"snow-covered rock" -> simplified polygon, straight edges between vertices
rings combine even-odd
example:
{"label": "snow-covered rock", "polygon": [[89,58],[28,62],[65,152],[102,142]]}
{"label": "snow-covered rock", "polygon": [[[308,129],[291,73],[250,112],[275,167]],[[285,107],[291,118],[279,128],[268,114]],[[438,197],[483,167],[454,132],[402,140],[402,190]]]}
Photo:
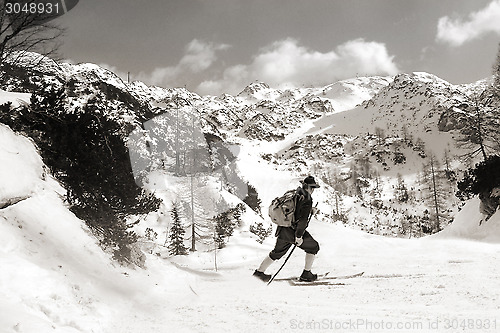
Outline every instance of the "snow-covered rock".
{"label": "snow-covered rock", "polygon": [[480,198],[476,198],[469,201],[456,216],[452,224],[447,228],[441,232],[433,236],[439,238],[454,238],[469,239],[483,242],[500,243],[500,211],[498,211],[486,221],[485,218],[480,212]]}

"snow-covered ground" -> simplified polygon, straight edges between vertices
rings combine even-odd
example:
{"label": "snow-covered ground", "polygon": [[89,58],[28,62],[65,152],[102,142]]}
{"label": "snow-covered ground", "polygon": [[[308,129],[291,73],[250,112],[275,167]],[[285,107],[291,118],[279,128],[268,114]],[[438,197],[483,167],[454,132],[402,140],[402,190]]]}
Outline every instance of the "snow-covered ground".
{"label": "snow-covered ground", "polygon": [[[217,253],[200,251],[186,256],[170,258],[165,256],[148,255],[145,269],[131,269],[118,266],[101,250],[83,222],[69,212],[63,201],[64,190],[45,172],[43,164],[30,140],[13,133],[7,126],[0,126],[0,332],[219,332],[225,330],[233,332],[302,332],[318,331],[366,332],[383,331],[406,332],[480,331],[491,332],[500,331],[500,267],[500,216],[498,212],[480,227],[479,201],[473,199],[460,212],[451,226],[439,234],[421,239],[399,239],[377,236],[313,219],[308,230],[319,241],[321,248],[313,270],[319,273],[329,271],[331,275],[342,275],[364,271],[363,277],[335,281],[344,285],[318,286],[293,286],[283,281],[275,281],[269,286],[252,277],[253,271],[274,245],[274,237],[270,237],[261,245],[247,229],[256,217],[249,211],[243,217],[244,224],[231,238],[227,247]],[[244,174],[260,174],[252,180],[263,201],[268,202],[283,190],[298,184],[291,176],[274,170],[255,155],[258,147],[249,145],[242,147],[238,162]],[[299,275],[303,269],[304,253],[297,249],[279,276],[286,277]],[[30,99],[27,95],[13,96],[3,93],[2,99]],[[270,267],[269,273],[274,273],[282,265],[281,260]],[[269,145],[269,151],[285,147]]]}
{"label": "snow-covered ground", "polygon": [[[310,229],[321,245],[321,250],[315,266],[315,271],[341,275],[362,271],[366,272],[363,277],[342,281],[346,285],[322,286],[291,286],[285,282],[277,281],[268,286],[252,279],[251,273],[272,246],[270,241],[267,246],[247,248],[235,245],[226,250],[242,253],[238,261],[233,253],[231,261],[219,263],[220,276],[204,275],[201,271],[212,267],[199,265],[200,272],[192,285],[193,292],[183,301],[170,308],[175,316],[169,320],[169,326],[177,331],[194,332],[216,332],[226,329],[247,332],[262,331],[266,332],[311,331],[313,327],[318,331],[371,331],[396,329],[403,324],[401,331],[445,331],[448,326],[456,326],[450,331],[460,331],[464,320],[467,326],[471,319],[478,329],[480,320],[485,330],[495,331],[492,326],[499,321],[498,261],[500,253],[499,245],[459,239],[442,239],[438,237],[412,240],[391,239],[368,235],[336,226],[313,222]],[[279,275],[287,276],[300,274],[303,266],[303,254],[298,250]],[[273,265],[269,271],[275,271],[282,262]],[[500,222],[500,215],[496,215],[495,223]]]}

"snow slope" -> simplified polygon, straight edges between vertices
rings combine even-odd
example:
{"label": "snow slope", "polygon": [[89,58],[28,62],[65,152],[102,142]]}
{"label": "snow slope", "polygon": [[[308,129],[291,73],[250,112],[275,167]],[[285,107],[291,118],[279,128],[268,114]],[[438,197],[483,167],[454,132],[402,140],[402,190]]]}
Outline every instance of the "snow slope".
{"label": "snow slope", "polygon": [[29,103],[31,95],[32,94],[24,93],[18,93],[8,92],[1,90],[0,91],[0,105],[9,102],[11,102],[13,107],[16,107],[20,105]]}
{"label": "snow slope", "polygon": [[133,314],[131,307],[142,306],[142,296],[151,297],[150,301],[154,299],[155,287],[164,275],[185,276],[180,283],[172,279],[162,290],[162,296],[167,297],[169,292],[183,292],[189,290],[182,287],[183,281],[189,281],[190,277],[164,262],[161,270],[131,271],[115,265],[107,254],[103,252],[82,221],[78,219],[68,210],[63,201],[64,189],[44,171],[43,164],[34,146],[28,139],[14,133],[6,126],[0,124],[0,166],[0,268],[0,332],[114,332],[108,326],[120,321],[121,316]]}
{"label": "snow slope", "polygon": [[493,243],[500,243],[500,212],[498,211],[488,220],[484,221],[485,217],[481,214],[478,214],[479,210],[480,202],[479,198],[474,198],[463,207],[462,213],[458,215],[450,226],[434,237],[447,238],[463,238]]}

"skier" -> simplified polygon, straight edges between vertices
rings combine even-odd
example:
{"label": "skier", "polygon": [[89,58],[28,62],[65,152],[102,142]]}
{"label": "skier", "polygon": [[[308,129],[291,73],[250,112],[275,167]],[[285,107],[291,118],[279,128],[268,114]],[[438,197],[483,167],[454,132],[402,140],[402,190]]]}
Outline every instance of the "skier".
{"label": "skier", "polygon": [[305,266],[299,280],[311,282],[317,280],[317,274],[313,274],[311,270],[315,257],[319,250],[319,243],[305,230],[308,226],[310,216],[316,214],[318,210],[312,206],[312,194],[315,188],[321,187],[315,181],[314,177],[308,175],[301,183],[303,185],[296,190],[297,200],[294,215],[294,221],[291,227],[286,227],[278,226],[276,232],[277,241],[274,248],[255,271],[253,275],[258,278],[266,282],[270,280],[271,275],[265,274],[265,270],[276,260],[280,259],[287,252],[290,247],[294,244],[306,252],[305,259]]}

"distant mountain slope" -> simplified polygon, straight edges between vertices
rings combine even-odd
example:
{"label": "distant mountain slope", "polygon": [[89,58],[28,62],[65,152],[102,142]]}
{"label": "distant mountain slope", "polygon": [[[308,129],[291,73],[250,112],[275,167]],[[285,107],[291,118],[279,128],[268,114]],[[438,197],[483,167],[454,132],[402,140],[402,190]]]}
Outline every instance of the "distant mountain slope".
{"label": "distant mountain slope", "polygon": [[[395,190],[400,176],[417,199],[422,187],[420,176],[431,155],[457,175],[467,167],[456,157],[465,151],[455,143],[473,110],[476,96],[489,86],[489,79],[466,85],[453,85],[431,74],[421,72],[397,75],[393,77],[363,77],[340,81],[321,87],[307,87],[283,90],[275,89],[262,82],[253,82],[236,95],[200,96],[183,88],[165,88],[146,85],[140,82],[126,83],[111,72],[92,64],[58,64],[47,60],[36,74],[24,73],[20,67],[7,86],[23,91],[52,84],[65,87],[69,96],[68,110],[77,111],[91,101],[122,124],[124,133],[136,133],[144,138],[143,148],[146,157],[153,151],[168,150],[164,155],[171,159],[176,133],[189,142],[195,118],[200,131],[222,146],[242,147],[238,154],[248,153],[275,170],[279,170],[297,179],[311,173],[326,181],[328,172],[337,172],[342,182],[353,183],[353,165],[367,164],[361,178],[363,186],[357,192],[343,193],[345,205],[358,213],[349,215],[347,223],[359,226],[361,220],[354,215],[363,215],[363,229],[373,231],[372,225],[377,223],[369,214],[373,211],[366,197],[377,187],[378,195],[372,198],[401,212],[383,220],[397,226],[404,217],[411,213],[419,219],[429,214],[428,204],[420,202],[408,209],[399,204],[394,206]],[[451,220],[457,209],[457,203],[453,196],[454,178],[447,187],[448,202],[442,208],[447,211],[447,221]],[[250,172],[238,176],[250,183],[258,183],[261,174]],[[325,193],[325,202],[333,204],[335,189],[327,186],[329,192]],[[163,147],[157,146],[158,138],[170,138]],[[166,164],[160,158],[156,158],[156,165]],[[182,118],[181,126],[173,125]],[[324,219],[332,219],[330,212]],[[204,165],[209,165],[209,159],[205,159]],[[236,160],[244,158],[235,154]],[[364,192],[365,199],[358,198]],[[269,204],[263,201],[262,208]],[[187,110],[188,114],[178,115]],[[168,126],[160,125],[166,121]]]}

